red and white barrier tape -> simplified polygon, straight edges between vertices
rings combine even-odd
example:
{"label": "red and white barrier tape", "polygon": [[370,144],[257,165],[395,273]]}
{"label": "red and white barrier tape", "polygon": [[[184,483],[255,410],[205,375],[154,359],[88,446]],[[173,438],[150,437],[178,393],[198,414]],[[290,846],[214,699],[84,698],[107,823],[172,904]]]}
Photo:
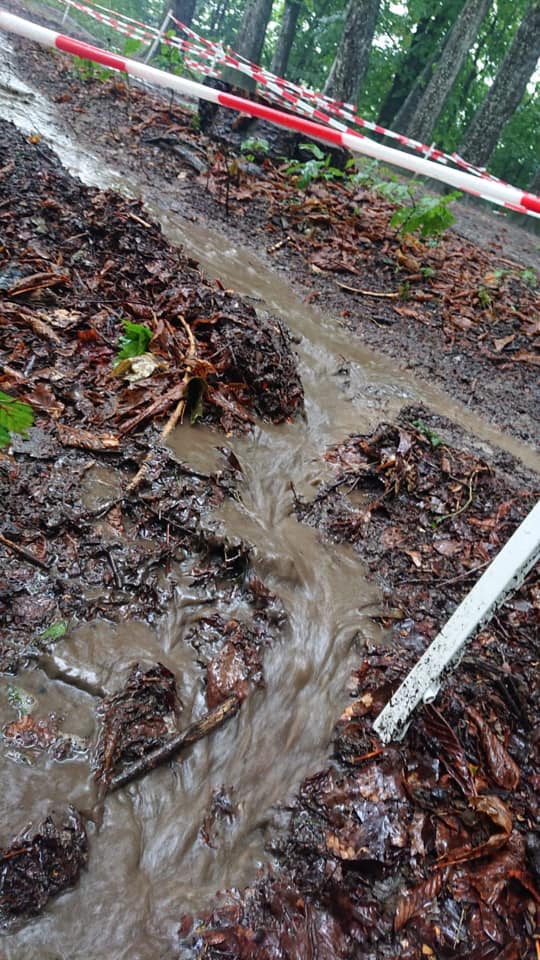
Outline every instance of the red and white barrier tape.
{"label": "red and white barrier tape", "polygon": [[211,88],[199,83],[157,69],[147,64],[119,56],[56,32],[4,11],[0,10],[0,29],[17,34],[44,45],[58,49],[185,95],[209,101],[247,114],[324,141],[444,182],[456,188],[521,212],[540,216],[540,198],[504,184],[489,180],[479,182],[478,178],[469,173],[444,167],[432,161],[423,159],[375,142],[366,137],[347,132],[338,131],[293,114],[286,114],[271,107]]}
{"label": "red and white barrier tape", "polygon": [[[180,21],[170,11],[169,18],[190,39],[186,41],[177,36],[169,37],[157,29],[97,3],[83,3],[78,0],[65,0],[67,5],[73,6],[99,21],[128,36],[136,36],[135,28],[121,24],[121,19],[145,31],[145,35],[136,38],[148,43],[149,35],[190,55],[185,66],[206,76],[219,76],[216,65],[231,67],[255,80],[266,89],[269,99],[280,105],[291,108],[317,122],[323,123],[339,131],[360,135],[354,126],[359,126],[398,141],[402,145],[414,150],[428,159],[444,164],[455,164],[470,173],[481,178],[504,184],[503,180],[465,160],[458,153],[448,154],[433,145],[429,146],[359,116],[353,105],[333,100],[319,93],[272,74],[264,68],[233,52],[225,51],[221,45],[202,37]],[[519,194],[519,190],[505,184]]]}

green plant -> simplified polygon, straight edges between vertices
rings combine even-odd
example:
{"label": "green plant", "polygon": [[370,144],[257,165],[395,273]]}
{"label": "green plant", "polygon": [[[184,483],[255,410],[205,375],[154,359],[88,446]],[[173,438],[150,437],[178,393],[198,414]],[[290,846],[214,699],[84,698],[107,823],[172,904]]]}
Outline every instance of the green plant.
{"label": "green plant", "polygon": [[30,405],[24,402],[15,399],[4,392],[0,391],[0,447],[5,447],[9,445],[12,433],[19,433],[25,436],[28,428],[32,426],[34,419],[33,411]]}
{"label": "green plant", "polygon": [[89,60],[74,55],[73,62],[73,67],[79,79],[83,82],[89,82],[93,81],[104,82],[112,75],[113,71],[108,68]]}
{"label": "green plant", "polygon": [[523,270],[520,274],[521,280],[533,288],[535,288],[538,284],[537,276],[535,271],[532,267],[528,267]]}
{"label": "green plant", "polygon": [[411,197],[412,205],[398,208],[394,213],[390,221],[390,226],[398,228],[401,235],[418,232],[421,237],[434,237],[439,236],[455,222],[455,218],[448,206],[462,194],[457,192],[453,192],[442,198],[431,197],[426,195],[417,199]]}
{"label": "green plant", "polygon": [[490,307],[492,303],[492,298],[490,294],[488,289],[484,287],[479,287],[477,293],[478,299],[481,305],[486,308]]}
{"label": "green plant", "polygon": [[[159,53],[155,59],[156,64],[160,68],[178,75],[184,73],[184,59],[178,48],[169,43],[160,43]],[[168,38],[173,38],[177,35],[171,30],[166,32],[165,36]]]}
{"label": "green plant", "polygon": [[118,343],[119,351],[115,359],[115,364],[127,359],[146,353],[149,344],[154,333],[147,326],[131,322],[127,320],[123,320],[124,334],[119,338]]}
{"label": "green plant", "polygon": [[412,425],[416,427],[421,434],[427,437],[431,444],[435,448],[444,444],[444,440],[435,432],[428,427],[421,419],[412,420]]}
{"label": "green plant", "polygon": [[65,621],[59,621],[52,624],[39,636],[40,641],[47,640],[55,642],[65,636],[68,631],[68,623]]}
{"label": "green plant", "polygon": [[259,162],[267,156],[270,148],[268,140],[264,138],[248,137],[242,141],[240,148],[241,152],[249,162]]}
{"label": "green plant", "polygon": [[420,271],[422,275],[425,279],[430,279],[434,277],[436,273],[435,269],[428,265],[420,267]]}
{"label": "green plant", "polygon": [[133,37],[126,37],[123,42],[122,47],[122,54],[127,57],[135,57],[140,51],[142,46],[142,42]]}
{"label": "green plant", "polygon": [[317,180],[324,180],[329,181],[344,177],[343,171],[331,166],[331,156],[320,149],[316,144],[306,143],[301,143],[299,149],[312,154],[312,159],[305,162],[297,160],[290,162],[286,170],[287,174],[298,177],[297,184],[299,188],[304,189],[311,183]]}

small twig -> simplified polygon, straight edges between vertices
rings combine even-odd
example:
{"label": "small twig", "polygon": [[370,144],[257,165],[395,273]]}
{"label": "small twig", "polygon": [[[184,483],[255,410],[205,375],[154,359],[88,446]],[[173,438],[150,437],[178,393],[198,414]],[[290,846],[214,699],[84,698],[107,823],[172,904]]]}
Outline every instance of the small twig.
{"label": "small twig", "polygon": [[32,552],[7,538],[4,535],[0,534],[0,543],[29,562],[49,572],[50,568],[50,565],[36,557]]}
{"label": "small twig", "polygon": [[383,292],[366,290],[361,288],[356,288],[338,281],[334,279],[335,282],[341,289],[364,296],[378,298],[398,299],[400,296],[400,292]]}
{"label": "small twig", "polygon": [[138,223],[146,228],[151,229],[151,224],[131,212],[128,213],[128,218]]}
{"label": "small twig", "polygon": [[487,560],[453,577],[442,580],[413,578],[404,579],[402,583],[425,585],[430,584],[439,587],[453,584],[468,578],[486,567],[492,560]]}
{"label": "small twig", "polygon": [[222,703],[193,723],[182,733],[175,736],[160,747],[135,761],[112,779],[109,789],[115,790],[126,785],[140,776],[152,770],[157,766],[173,757],[176,753],[206,736],[222,725],[227,720],[236,715],[240,707],[240,700],[232,694]]}

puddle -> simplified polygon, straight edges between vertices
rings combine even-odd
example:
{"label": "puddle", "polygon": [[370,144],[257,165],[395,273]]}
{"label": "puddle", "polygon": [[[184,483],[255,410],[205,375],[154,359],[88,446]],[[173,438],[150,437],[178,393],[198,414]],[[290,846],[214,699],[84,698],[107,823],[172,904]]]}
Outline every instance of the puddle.
{"label": "puddle", "polygon": [[[218,890],[252,881],[260,864],[268,861],[265,845],[278,803],[286,801],[303,778],[326,762],[333,725],[346,698],[345,684],[351,668],[355,642],[379,637],[365,610],[378,606],[378,596],[355,557],[344,548],[318,546],[316,532],[296,523],[291,486],[305,496],[321,477],[320,455],[327,445],[351,432],[367,432],[381,419],[393,418],[404,404],[422,402],[474,432],[485,455],[495,445],[540,468],[535,452],[495,429],[470,411],[371,352],[319,311],[306,305],[253,255],[232,247],[225,240],[158,207],[147,199],[170,241],[183,244],[207,272],[255,301],[257,306],[281,316],[300,339],[298,351],[306,396],[306,418],[293,425],[259,426],[250,439],[229,439],[208,430],[183,425],[170,439],[176,456],[204,472],[223,468],[222,446],[231,447],[245,471],[239,501],[225,504],[216,517],[229,535],[252,543],[254,570],[281,599],[289,620],[265,658],[266,687],[251,694],[236,719],[188,752],[181,761],[160,769],[107,799],[101,832],[91,832],[89,867],[76,888],[51,902],[42,916],[1,942],[6,960],[28,957],[98,960],[106,956],[144,960],[179,956],[173,944],[180,914],[199,910]],[[86,625],[57,646],[46,665],[53,682],[44,687],[42,670],[25,671],[16,682],[41,694],[46,712],[62,703],[66,729],[92,735],[93,695],[117,689],[132,662],[160,660],[177,675],[186,718],[204,712],[204,686],[185,634],[202,618],[221,610],[220,597],[205,596],[191,585],[191,568],[181,569],[176,600],[167,618],[152,627],[139,623]],[[42,758],[29,769],[8,759],[1,761],[4,787],[0,801],[2,837],[66,798],[88,810],[95,795],[87,757],[59,763]],[[132,183],[75,144],[57,120],[53,106],[15,77],[9,66],[9,41],[0,35],[4,62],[0,67],[0,114],[49,142],[67,168],[88,183],[145,196],[146,186]],[[213,849],[204,843],[200,831],[211,805],[212,791],[225,787],[235,812]],[[88,502],[96,507],[118,490],[114,470],[98,470],[88,478]],[[9,719],[5,686],[0,686],[0,717]],[[337,372],[346,364],[350,384],[343,390]]]}

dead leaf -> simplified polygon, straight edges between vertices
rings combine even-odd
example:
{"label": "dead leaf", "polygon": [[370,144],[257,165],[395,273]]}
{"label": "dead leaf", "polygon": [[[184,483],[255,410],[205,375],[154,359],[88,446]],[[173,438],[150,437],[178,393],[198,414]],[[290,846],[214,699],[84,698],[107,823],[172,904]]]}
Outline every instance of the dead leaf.
{"label": "dead leaf", "polygon": [[117,435],[109,433],[105,433],[99,436],[88,431],[67,426],[61,423],[57,423],[57,428],[59,440],[65,446],[98,451],[116,451],[119,447],[120,439]]}
{"label": "dead leaf", "polygon": [[472,719],[478,731],[491,776],[497,785],[507,790],[514,790],[518,785],[520,778],[520,771],[516,763],[510,756],[502,743],[479,712],[474,707],[469,707],[466,714]]}

